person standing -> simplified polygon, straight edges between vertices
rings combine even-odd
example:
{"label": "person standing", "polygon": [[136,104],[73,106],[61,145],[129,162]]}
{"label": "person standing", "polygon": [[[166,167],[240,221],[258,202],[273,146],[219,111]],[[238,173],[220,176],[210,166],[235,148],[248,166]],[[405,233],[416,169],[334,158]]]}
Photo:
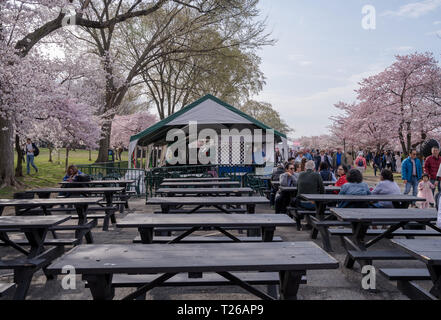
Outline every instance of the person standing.
{"label": "person standing", "polygon": [[396,171],[397,172],[401,172],[401,168],[402,164],[400,152],[397,152],[395,155]]}
{"label": "person standing", "polygon": [[337,151],[333,156],[332,159],[332,166],[333,170],[335,170],[341,165],[348,165],[346,155],[342,152],[342,148],[338,146]]}
{"label": "person standing", "polygon": [[357,169],[362,173],[364,173],[367,167],[366,159],[364,157],[362,152],[361,151],[358,155],[358,156],[355,161],[355,165],[356,169]]}
{"label": "person standing", "polygon": [[[373,162],[373,166],[375,178],[377,175],[377,171],[381,171],[382,161],[381,156],[379,152],[377,152],[374,157]],[[401,171],[401,168],[400,169]]]}
{"label": "person standing", "polygon": [[[403,161],[402,166],[401,175],[402,173],[402,179],[405,185],[405,190],[403,194],[408,195],[412,188],[413,196],[417,196],[418,190],[418,182],[421,180],[423,171],[422,167],[421,162],[417,157],[417,153],[416,149],[411,149],[409,157]],[[416,203],[411,204],[414,206]]]}
{"label": "person standing", "polygon": [[36,165],[34,164],[34,160],[36,149],[34,142],[33,144],[30,138],[27,138],[26,143],[25,149],[26,151],[27,169],[27,173],[29,176],[30,172],[30,166],[31,166],[35,169],[36,173],[38,173],[38,169]]}
{"label": "person standing", "polygon": [[[438,186],[438,192],[440,192],[440,182],[439,180],[437,184],[437,174],[439,169],[441,165],[441,160],[440,151],[438,147],[433,147],[432,150],[432,155],[426,158],[426,160],[424,163],[424,173],[426,173],[429,177],[430,181],[433,185]],[[432,191],[434,195],[435,189],[432,190]]]}
{"label": "person standing", "polygon": [[417,206],[422,209],[426,209],[434,205],[435,201],[434,198],[433,191],[436,187],[431,183],[429,179],[429,175],[425,172],[423,175],[423,181],[420,182],[418,186],[418,192],[417,196],[426,199],[424,202],[418,202]]}
{"label": "person standing", "polygon": [[352,168],[354,161],[352,154],[349,151],[346,155],[347,163],[348,170],[350,170]]}

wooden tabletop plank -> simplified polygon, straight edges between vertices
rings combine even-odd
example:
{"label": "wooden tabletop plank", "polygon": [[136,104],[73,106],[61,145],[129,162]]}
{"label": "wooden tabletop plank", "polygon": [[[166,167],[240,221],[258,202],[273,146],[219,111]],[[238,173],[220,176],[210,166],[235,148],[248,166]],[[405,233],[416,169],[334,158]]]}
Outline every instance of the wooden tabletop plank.
{"label": "wooden tabletop plank", "polygon": [[300,196],[305,199],[311,201],[349,201],[353,202],[362,201],[374,201],[372,202],[381,201],[398,201],[402,202],[425,201],[425,199],[408,195],[347,195],[325,194],[301,194]]}
{"label": "wooden tabletop plank", "polygon": [[338,268],[338,262],[313,242],[283,242],[279,243],[247,243],[203,244],[172,244],[165,246],[160,244],[144,245],[136,245],[132,244],[126,245],[81,245],[76,247],[50,265],[47,270],[52,273],[61,273],[63,267],[67,265],[73,265],[77,273],[82,274],[87,273],[94,274],[117,273],[140,274],[144,273],[191,272],[252,271],[308,270],[313,269],[333,269]]}
{"label": "wooden tabletop plank", "polygon": [[203,187],[224,186],[240,186],[240,182],[234,181],[227,181],[221,182],[223,181],[216,181],[218,182],[212,181],[214,182],[162,182],[161,187]]}
{"label": "wooden tabletop plank", "polygon": [[161,204],[168,205],[204,205],[202,204],[211,205],[236,204],[265,204],[270,203],[268,199],[264,197],[252,197],[244,196],[240,197],[234,196],[236,197],[157,197],[149,198],[146,202],[146,204],[150,204],[161,205]]}
{"label": "wooden tabletop plank", "polygon": [[388,209],[366,208],[330,208],[331,213],[335,215],[340,221],[351,222],[380,222],[384,221],[397,222],[429,222],[437,220],[437,212],[433,209]]}
{"label": "wooden tabletop plank", "polygon": [[163,182],[201,182],[220,181],[230,181],[231,179],[227,177],[222,177],[204,178],[200,178],[194,177],[196,178],[169,178],[163,179]]}
{"label": "wooden tabletop plank", "polygon": [[[333,182],[335,181],[323,181],[323,183],[325,187],[328,186],[334,186],[336,182],[337,181]],[[276,185],[280,185],[280,181],[271,181],[271,184]]]}
{"label": "wooden tabletop plank", "polygon": [[62,185],[69,184],[74,184],[72,185],[79,184],[87,184],[91,185],[95,184],[99,185],[112,184],[129,184],[137,182],[134,180],[92,180],[94,181],[84,182],[74,182],[62,181],[58,183]]}
{"label": "wooden tabletop plank", "polygon": [[176,194],[207,194],[211,193],[211,194],[234,193],[242,193],[244,194],[253,192],[253,189],[249,188],[160,188],[154,193],[163,194],[171,193]]}
{"label": "wooden tabletop plank", "polygon": [[[294,192],[298,190],[298,187],[285,187],[281,186],[280,185],[279,190],[284,191]],[[341,187],[331,186],[326,186],[325,189],[325,191],[331,192],[332,191],[340,191],[341,189]]]}
{"label": "wooden tabletop plank", "polygon": [[441,265],[441,239],[414,239],[410,240],[406,239],[395,239],[390,241],[398,247],[404,249],[408,253],[413,256],[417,259],[427,264],[434,265]]}
{"label": "wooden tabletop plank", "polygon": [[199,214],[175,214],[171,215],[163,214],[130,214],[117,223],[117,227],[126,228],[151,227],[193,227],[197,226],[202,227],[231,227],[243,225],[248,226],[294,226],[295,222],[286,215],[264,214],[254,214],[250,215],[238,214],[233,214],[229,215],[223,214],[215,214],[211,215]]}
{"label": "wooden tabletop plank", "polygon": [[93,204],[100,202],[103,198],[95,197],[83,197],[81,198],[60,198],[38,199],[0,199],[0,207],[15,206],[37,206],[48,205],[46,206],[54,205],[58,205]]}
{"label": "wooden tabletop plank", "polygon": [[0,230],[15,229],[42,228],[47,228],[63,223],[71,218],[71,216],[0,216]]}
{"label": "wooden tabletop plank", "polygon": [[87,187],[83,188],[42,188],[24,191],[27,193],[57,193],[61,192],[76,193],[95,193],[116,192],[121,192],[126,188],[122,187],[104,187],[90,188]]}

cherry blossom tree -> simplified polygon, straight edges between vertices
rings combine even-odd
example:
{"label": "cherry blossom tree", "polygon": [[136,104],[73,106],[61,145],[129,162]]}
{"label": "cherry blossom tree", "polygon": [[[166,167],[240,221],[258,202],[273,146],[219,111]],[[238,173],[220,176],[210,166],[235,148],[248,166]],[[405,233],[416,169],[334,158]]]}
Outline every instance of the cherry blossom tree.
{"label": "cherry blossom tree", "polygon": [[381,73],[362,80],[358,91],[357,101],[352,104],[348,104],[341,102],[335,105],[338,109],[342,110],[343,114],[330,118],[333,120],[332,133],[360,147],[376,147],[378,151],[383,149],[387,146],[394,147],[397,143],[406,155],[411,149],[420,145],[429,137],[439,135],[441,124],[441,69],[431,53],[415,53],[403,56],[397,55],[395,62]]}
{"label": "cherry blossom tree", "polygon": [[130,137],[139,133],[143,131],[153,125],[159,121],[158,117],[148,112],[139,112],[129,115],[115,116],[112,125],[111,146],[114,148],[128,148]]}

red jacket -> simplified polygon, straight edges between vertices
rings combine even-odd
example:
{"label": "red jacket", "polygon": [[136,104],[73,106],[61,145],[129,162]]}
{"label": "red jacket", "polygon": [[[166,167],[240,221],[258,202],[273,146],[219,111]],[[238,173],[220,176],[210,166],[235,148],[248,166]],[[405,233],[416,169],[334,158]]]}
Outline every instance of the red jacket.
{"label": "red jacket", "polygon": [[436,180],[437,178],[437,173],[441,164],[441,154],[437,159],[432,156],[430,156],[425,160],[424,165],[424,172],[428,174],[431,180]]}

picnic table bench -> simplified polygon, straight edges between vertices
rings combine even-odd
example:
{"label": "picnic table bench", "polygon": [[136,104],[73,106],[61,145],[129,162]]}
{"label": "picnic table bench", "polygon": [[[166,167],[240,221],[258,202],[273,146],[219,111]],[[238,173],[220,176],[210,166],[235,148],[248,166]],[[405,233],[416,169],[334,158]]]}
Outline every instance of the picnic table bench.
{"label": "picnic table bench", "polygon": [[199,196],[231,196],[229,195],[241,196],[242,194],[246,194],[250,195],[253,193],[253,189],[249,188],[159,188],[155,193],[159,195],[165,196],[169,196],[173,197],[177,195],[181,195],[186,196],[190,195]]}
{"label": "picnic table bench", "polygon": [[[77,216],[72,218],[77,218],[78,222],[76,226],[65,225],[61,226],[58,225],[50,228],[54,238],[57,238],[56,231],[67,230],[75,231],[75,238],[81,241],[84,236],[88,244],[89,243],[93,243],[93,237],[91,231],[97,224],[96,218],[88,216],[88,206],[92,204],[97,204],[102,198],[91,197],[89,198],[60,198],[38,199],[0,199],[0,216],[2,215],[4,208],[10,206],[21,209],[15,213],[26,216],[31,215],[40,214],[40,211],[36,212],[30,210],[37,208],[41,208],[41,212],[46,216],[50,216],[51,212],[50,210],[53,206],[60,205],[70,205],[74,206]],[[91,222],[87,220],[91,218]]]}
{"label": "picnic table bench", "polygon": [[62,257],[53,262],[47,269],[50,274],[61,274],[64,265],[72,265],[87,283],[91,291],[93,298],[98,300],[113,299],[114,295],[114,289],[112,282],[114,275],[121,274],[138,275],[159,274],[154,278],[123,299],[134,299],[145,294],[150,290],[161,285],[178,274],[183,273],[189,273],[192,278],[201,278],[203,273],[215,273],[229,281],[231,285],[237,285],[260,298],[273,300],[274,298],[251,285],[237,276],[235,272],[279,272],[280,299],[297,299],[297,294],[302,278],[308,270],[329,269],[338,269],[338,262],[315,244],[311,242],[267,242],[265,243],[179,244],[162,245],[158,244],[147,245],[99,245],[77,246]]}
{"label": "picnic table bench", "polygon": [[230,181],[231,179],[227,177],[209,177],[205,178],[193,177],[184,178],[186,177],[182,178],[167,178],[163,179],[163,183],[166,182],[166,183],[173,182],[209,182],[226,181]]}
{"label": "picnic table bench", "polygon": [[[61,224],[70,219],[70,216],[9,216],[0,216],[0,243],[13,249],[24,255],[26,257],[12,260],[0,260],[0,269],[14,269],[14,281],[17,287],[14,294],[14,299],[19,300],[25,299],[34,273],[42,267],[46,274],[45,268],[50,262],[64,253],[64,245],[56,245],[46,250],[44,246],[49,245],[46,241],[46,236],[50,228]],[[27,241],[26,245],[31,246],[27,250],[21,245],[16,243],[16,241],[10,238],[10,233],[24,233]],[[48,279],[53,278],[48,275]]]}
{"label": "picnic table bench", "polygon": [[[402,279],[398,279],[398,288],[411,299],[428,299],[432,300],[437,299],[441,299],[441,239],[416,239],[412,240],[402,239],[396,239],[391,242],[398,248],[411,255],[415,258],[425,263],[427,268],[427,274],[423,274],[420,270],[418,275],[413,279],[410,277]],[[425,280],[427,280],[432,280],[433,286],[429,293],[411,280]],[[423,277],[429,273],[429,279]]]}
{"label": "picnic table bench", "polygon": [[268,204],[269,200],[264,197],[249,197],[251,196],[233,197],[227,197],[155,197],[151,198],[146,201],[146,205],[161,205],[162,213],[170,213],[170,206],[178,206],[180,205],[197,206],[186,213],[194,213],[204,207],[213,207],[224,213],[231,213],[228,208],[224,208],[223,206],[246,205],[247,213],[255,213],[255,206],[258,204]]}
{"label": "picnic table bench", "polygon": [[309,213],[311,214],[305,214],[308,223],[311,227],[311,238],[316,239],[319,233],[321,235],[324,249],[328,252],[332,252],[332,249],[329,237],[328,226],[336,226],[334,221],[332,225],[328,225],[327,221],[333,218],[333,215],[326,215],[326,205],[330,203],[346,202],[353,203],[372,203],[380,201],[392,201],[396,209],[397,208],[408,208],[411,202],[418,201],[425,201],[425,199],[407,195],[351,195],[329,194],[301,194],[300,197],[307,201],[311,201],[315,203],[316,210]]}
{"label": "picnic table bench", "polygon": [[74,195],[88,197],[100,194],[104,195],[105,201],[105,205],[101,203],[98,203],[99,207],[95,208],[91,208],[88,210],[104,210],[105,214],[103,217],[103,231],[107,231],[109,226],[109,221],[116,224],[115,210],[113,198],[115,194],[122,192],[126,189],[122,187],[99,187],[97,188],[44,188],[29,190],[25,192],[28,193],[37,194],[40,199],[46,199],[50,198],[50,195],[54,193],[67,193],[70,195]]}
{"label": "picnic table bench", "polygon": [[[424,224],[435,231],[434,235],[441,236],[441,229],[437,228],[432,222],[437,220],[437,214],[435,210],[417,209],[384,209],[338,208],[331,208],[332,214],[336,216],[339,221],[350,222],[353,234],[352,240],[346,236],[342,236],[347,250],[347,255],[345,261],[345,268],[352,268],[356,260],[361,266],[366,265],[371,265],[373,259],[384,260],[413,259],[412,257],[400,251],[392,250],[367,250],[382,239],[392,236],[398,229],[402,228],[411,222],[416,222]],[[368,241],[365,240],[369,230],[369,228],[374,221],[378,225],[382,224],[389,227],[385,230],[380,230],[379,234],[375,236],[375,238]],[[406,235],[408,230],[401,230],[404,232],[396,235]],[[419,229],[420,235],[430,235],[430,233],[425,234]],[[415,230],[410,230],[415,237]]]}
{"label": "picnic table bench", "polygon": [[[241,242],[241,240],[227,231],[226,228],[231,227],[240,227],[244,229],[251,227],[257,227],[261,229],[262,236],[261,241],[270,243],[273,239],[275,230],[277,226],[294,226],[294,221],[285,215],[273,215],[265,214],[253,215],[233,214],[229,215],[221,214],[206,215],[202,214],[184,215],[167,215],[145,214],[131,214],[126,217],[116,225],[120,228],[137,228],[140,234],[142,243],[151,245],[154,241],[154,229],[162,227],[179,227],[188,228],[184,233],[171,240],[167,243],[177,243],[183,240],[195,232],[204,228],[211,228],[218,231],[227,237],[230,241],[237,242]],[[205,242],[210,239],[204,239]]]}
{"label": "picnic table bench", "polygon": [[168,187],[179,188],[203,188],[224,187],[240,187],[240,182],[236,181],[213,181],[197,182],[193,182],[189,181],[191,182],[162,182],[160,186],[162,188]]}

